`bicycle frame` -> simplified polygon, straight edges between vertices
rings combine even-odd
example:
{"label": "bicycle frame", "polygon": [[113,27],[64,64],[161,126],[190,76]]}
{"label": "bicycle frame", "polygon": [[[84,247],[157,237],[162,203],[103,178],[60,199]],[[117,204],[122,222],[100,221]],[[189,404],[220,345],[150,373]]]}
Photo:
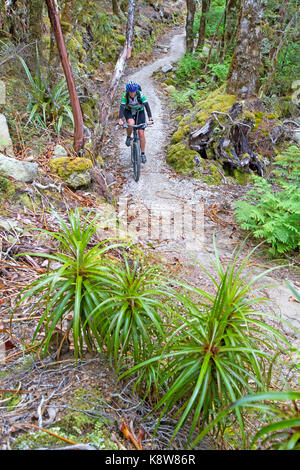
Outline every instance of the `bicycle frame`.
{"label": "bicycle frame", "polygon": [[145,123],[137,124],[130,124],[126,123],[121,127],[126,128],[130,127],[133,128],[133,138],[130,146],[131,148],[131,161],[133,166],[134,178],[136,182],[139,180],[140,173],[141,157],[140,139],[138,133],[138,129],[140,128],[144,130],[148,125],[145,121]]}

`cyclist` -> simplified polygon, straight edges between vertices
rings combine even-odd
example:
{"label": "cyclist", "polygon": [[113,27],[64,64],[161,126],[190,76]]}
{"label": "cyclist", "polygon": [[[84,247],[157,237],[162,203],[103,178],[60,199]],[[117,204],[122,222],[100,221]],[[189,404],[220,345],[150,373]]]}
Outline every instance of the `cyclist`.
{"label": "cyclist", "polygon": [[[146,109],[149,121],[149,123],[153,124],[152,113],[148,102],[144,94],[142,93],[138,84],[132,81],[131,81],[126,84],[126,91],[122,97],[119,112],[119,125],[123,126],[123,116],[129,125],[137,125],[146,123],[145,107]],[[146,163],[146,157],[145,152],[146,142],[143,125],[138,130],[140,141],[142,163]],[[131,142],[131,135],[134,128],[128,127],[127,129],[127,136],[125,144],[129,147]]]}

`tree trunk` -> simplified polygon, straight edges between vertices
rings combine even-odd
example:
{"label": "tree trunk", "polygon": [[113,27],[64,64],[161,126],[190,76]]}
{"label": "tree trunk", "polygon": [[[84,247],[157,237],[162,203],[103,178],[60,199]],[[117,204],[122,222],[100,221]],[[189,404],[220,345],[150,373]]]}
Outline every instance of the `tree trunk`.
{"label": "tree trunk", "polygon": [[262,39],[262,32],[261,23],[263,16],[263,0],[243,0],[242,3],[238,29],[237,42],[227,78],[227,93],[234,94],[242,99],[246,99],[255,96],[258,90],[260,77],[259,72],[261,64],[260,48]]}
{"label": "tree trunk", "polygon": [[114,15],[119,16],[120,14],[119,4],[119,0],[112,0],[112,7],[113,13]]}
{"label": "tree trunk", "polygon": [[197,48],[201,48],[203,45],[205,40],[206,22],[206,17],[210,7],[210,0],[202,0],[202,12],[200,22],[198,37]]}
{"label": "tree trunk", "polygon": [[226,18],[224,26],[224,31],[223,33],[220,62],[223,62],[228,51],[229,51],[235,40],[237,29],[238,13],[240,6],[240,0],[227,0],[226,9]]}
{"label": "tree trunk", "polygon": [[100,115],[100,122],[102,126],[102,132],[101,136],[100,141],[103,141],[104,136],[108,121],[110,111],[113,99],[115,95],[118,85],[120,79],[123,73],[126,61],[131,55],[134,30],[135,11],[136,5],[136,0],[129,0],[128,7],[127,30],[125,43],[122,51],[117,61],[108,89],[106,96],[106,99],[103,104]]}
{"label": "tree trunk", "polygon": [[288,39],[288,33],[294,23],[296,23],[299,14],[299,10],[298,10],[287,25],[284,31],[283,31],[280,39],[275,50],[272,55],[270,69],[267,79],[264,82],[259,91],[259,97],[262,97],[270,88],[273,82],[276,72],[276,68],[279,54],[281,50],[283,45]]}
{"label": "tree trunk", "polygon": [[62,22],[63,22],[70,25],[72,24],[72,22],[74,7],[75,0],[64,0],[64,6],[61,17]]}
{"label": "tree trunk", "polygon": [[218,24],[215,31],[214,35],[212,39],[209,51],[205,66],[204,71],[203,73],[206,74],[208,64],[209,64],[211,54],[214,44],[219,28],[225,15],[226,9],[225,9],[222,14]]}
{"label": "tree trunk", "polygon": [[194,49],[194,36],[193,29],[196,4],[195,0],[186,0],[187,9],[186,28],[186,51],[192,53]]}
{"label": "tree trunk", "polygon": [[47,7],[50,20],[60,57],[67,83],[74,120],[74,150],[77,154],[82,149],[84,144],[83,125],[83,118],[80,104],[76,90],[73,76],[61,28],[59,16],[56,7],[55,0],[46,0]]}
{"label": "tree trunk", "polygon": [[43,28],[43,14],[44,0],[29,0],[28,12],[29,18],[29,35],[30,41],[34,43],[34,47],[31,48],[31,59],[27,62],[31,72],[35,73],[37,66],[37,59],[36,55],[38,50],[39,57],[41,57],[43,52],[41,47],[42,43],[41,38],[42,40]]}

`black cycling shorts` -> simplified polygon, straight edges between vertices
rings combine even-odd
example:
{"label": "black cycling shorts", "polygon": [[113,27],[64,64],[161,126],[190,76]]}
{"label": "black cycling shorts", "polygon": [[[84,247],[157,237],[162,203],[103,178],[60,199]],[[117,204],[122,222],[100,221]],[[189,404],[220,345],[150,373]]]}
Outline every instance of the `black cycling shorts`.
{"label": "black cycling shorts", "polygon": [[[146,122],[146,120],[145,111],[143,110],[138,111],[134,116],[129,110],[125,108],[124,115],[124,116],[127,122],[128,119],[134,119],[136,125],[143,124],[147,123]],[[140,129],[143,129],[143,126],[141,126]]]}

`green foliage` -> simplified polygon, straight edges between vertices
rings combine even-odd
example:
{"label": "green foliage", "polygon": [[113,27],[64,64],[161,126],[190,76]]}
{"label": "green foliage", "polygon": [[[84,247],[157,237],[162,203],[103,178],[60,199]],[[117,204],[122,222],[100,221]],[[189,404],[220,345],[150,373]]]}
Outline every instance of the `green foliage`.
{"label": "green foliage", "polygon": [[192,78],[195,80],[198,76],[200,76],[201,67],[201,63],[198,58],[196,54],[186,53],[179,61],[177,71],[176,69],[175,74],[179,82],[185,83],[186,80]]}
{"label": "green foliage", "polygon": [[228,74],[229,69],[230,65],[230,61],[226,61],[221,64],[208,64],[208,67],[214,75],[218,78],[220,82],[224,82],[225,81]]}
{"label": "green foliage", "polygon": [[[269,270],[247,282],[244,278],[243,272],[251,252],[238,267],[240,251],[235,253],[229,266],[224,267],[221,262],[215,245],[215,267],[219,278],[206,272],[215,286],[216,294],[212,295],[199,289],[182,284],[191,294],[178,294],[177,299],[179,303],[177,311],[174,315],[166,344],[156,357],[152,357],[123,374],[123,376],[131,375],[155,362],[160,369],[157,387],[166,391],[153,409],[161,411],[157,426],[169,411],[177,410],[176,415],[180,417],[171,439],[176,435],[189,417],[190,440],[195,429],[203,429],[210,421],[214,419],[219,411],[248,392],[265,389],[278,342],[286,342],[285,338],[263,320],[253,306],[264,299],[252,298],[253,284],[261,277],[267,274]],[[236,417],[244,438],[244,425],[240,410],[236,408]]]}
{"label": "green foliage", "polygon": [[[214,34],[223,12],[226,5],[226,0],[212,0],[211,3],[210,8],[206,16],[206,37],[212,37]],[[199,29],[201,16],[201,10],[196,13],[195,17],[194,26],[194,34],[197,34]],[[223,33],[223,25],[221,25],[218,32],[218,36],[221,36]]]}
{"label": "green foliage", "polygon": [[43,231],[61,243],[56,254],[33,254],[45,258],[50,262],[57,262],[59,266],[41,275],[22,292],[18,305],[23,304],[29,300],[33,302],[31,313],[43,312],[34,333],[33,340],[41,330],[45,328],[44,353],[48,351],[50,341],[55,331],[56,326],[71,314],[72,318],[68,323],[68,331],[73,330],[73,336],[76,359],[83,350],[84,341],[89,349],[94,349],[96,340],[97,347],[101,348],[101,341],[94,320],[90,315],[97,305],[103,300],[99,293],[99,287],[106,274],[106,269],[102,261],[103,254],[121,244],[111,244],[107,245],[107,241],[101,242],[89,250],[88,245],[96,230],[96,216],[90,223],[87,216],[83,224],[81,224],[79,211],[77,210],[68,215],[70,229],[60,216],[56,215],[60,225],[60,230],[56,232]]}
{"label": "green foliage", "polygon": [[250,231],[252,235],[256,238],[265,240],[271,247],[269,250],[272,255],[284,253],[299,248],[300,244],[300,228],[299,224],[300,216],[300,195],[299,186],[295,183],[282,183],[282,188],[278,189],[274,189],[266,180],[254,175],[254,188],[247,193],[244,200],[236,203],[235,216],[242,229]]}
{"label": "green foliage", "polygon": [[74,124],[73,116],[70,104],[69,94],[65,78],[62,78],[52,89],[49,82],[42,77],[41,69],[39,59],[38,49],[37,52],[37,64],[36,75],[33,76],[23,58],[19,56],[19,59],[24,69],[28,79],[29,85],[29,101],[27,109],[29,116],[26,126],[32,121],[35,125],[45,129],[49,126],[53,126],[56,132],[60,133],[61,128],[66,120]]}
{"label": "green foliage", "polygon": [[163,278],[156,267],[143,266],[138,258],[134,263],[123,253],[123,263],[106,265],[106,278],[98,288],[104,298],[91,314],[96,322],[97,327],[110,359],[116,367],[129,362],[138,363],[152,355],[157,348],[165,338],[164,322],[162,312],[166,316],[168,308],[163,299],[172,290],[168,288],[167,280]]}
{"label": "green foliage", "polygon": [[273,169],[272,174],[276,179],[283,179],[287,181],[293,181],[295,182],[300,181],[300,147],[296,146],[297,145],[293,145],[288,147],[285,151],[280,154],[276,156],[274,164],[276,169]]}
{"label": "green foliage", "polygon": [[225,420],[228,415],[234,410],[244,407],[248,407],[253,410],[257,410],[266,416],[266,420],[270,423],[258,430],[248,447],[257,451],[257,442],[261,442],[260,447],[266,450],[300,450],[300,434],[299,430],[300,422],[300,416],[297,403],[300,398],[300,392],[288,391],[290,392],[268,392],[257,394],[252,394],[244,397],[231,404],[228,408],[220,412],[217,416],[197,437],[191,445],[192,448],[219,423]]}

